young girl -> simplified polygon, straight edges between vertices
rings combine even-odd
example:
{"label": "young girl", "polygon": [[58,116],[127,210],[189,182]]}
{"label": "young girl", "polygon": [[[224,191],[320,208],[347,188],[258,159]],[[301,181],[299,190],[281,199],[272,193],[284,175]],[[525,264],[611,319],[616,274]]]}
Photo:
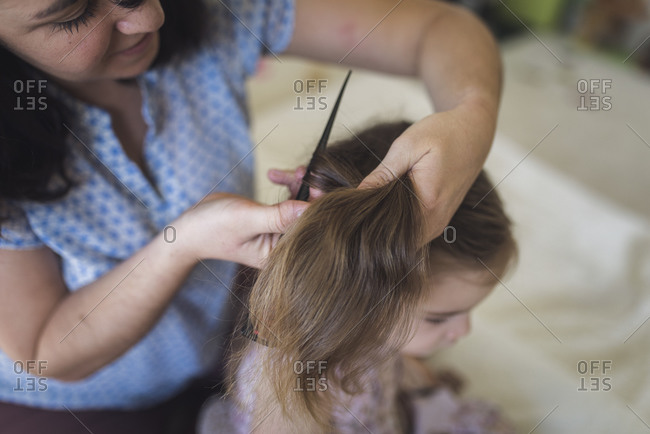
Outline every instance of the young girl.
{"label": "young girl", "polygon": [[[488,295],[515,255],[515,244],[500,200],[483,171],[476,179],[443,235],[424,245],[417,193],[408,176],[403,176],[378,189],[354,189],[386,152],[391,142],[409,125],[404,122],[378,125],[317,155],[306,181],[311,185],[313,203],[275,248],[250,292],[249,314],[258,342],[246,341],[234,359],[238,366],[233,389],[236,403],[217,401],[204,415],[204,432],[230,432],[236,428],[243,432],[359,432],[392,433],[441,428],[445,432],[468,421],[468,413],[453,423],[449,413],[433,425],[422,418],[401,392],[432,384],[404,384],[410,374],[400,355],[423,359],[468,333],[470,311]],[[478,417],[474,408],[472,425],[498,432],[508,432],[497,417]],[[461,415],[469,408],[457,405],[454,411]],[[229,418],[233,426],[224,424]]]}

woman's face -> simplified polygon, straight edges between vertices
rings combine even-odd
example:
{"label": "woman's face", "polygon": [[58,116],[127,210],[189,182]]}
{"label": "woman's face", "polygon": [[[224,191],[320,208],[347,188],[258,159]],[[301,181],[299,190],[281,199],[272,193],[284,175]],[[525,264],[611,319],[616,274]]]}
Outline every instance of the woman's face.
{"label": "woman's face", "polygon": [[131,78],[145,71],[156,57],[159,47],[158,31],[164,22],[164,14],[159,0],[146,0],[136,9],[125,9],[108,0],[0,0],[0,40],[4,46],[21,58],[52,77],[64,81],[76,83],[107,79],[120,79]]}
{"label": "woman's face", "polygon": [[492,291],[494,285],[490,281],[488,272],[484,270],[464,270],[456,272],[444,272],[435,274],[429,279],[426,299],[421,310],[415,320],[413,337],[402,349],[402,353],[417,357],[426,357],[439,350],[453,345],[458,339],[468,334],[470,330],[470,311]]}

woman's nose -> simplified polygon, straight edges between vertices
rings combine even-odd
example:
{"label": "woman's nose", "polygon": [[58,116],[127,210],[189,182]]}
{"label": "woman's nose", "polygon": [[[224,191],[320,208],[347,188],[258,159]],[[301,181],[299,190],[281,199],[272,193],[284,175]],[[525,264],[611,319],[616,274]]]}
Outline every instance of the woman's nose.
{"label": "woman's nose", "polygon": [[116,22],[116,27],[122,34],[137,34],[148,33],[156,31],[163,25],[165,18],[164,12],[159,0],[145,0],[141,5],[134,9],[130,9],[117,7],[113,13],[120,14],[120,18]]}

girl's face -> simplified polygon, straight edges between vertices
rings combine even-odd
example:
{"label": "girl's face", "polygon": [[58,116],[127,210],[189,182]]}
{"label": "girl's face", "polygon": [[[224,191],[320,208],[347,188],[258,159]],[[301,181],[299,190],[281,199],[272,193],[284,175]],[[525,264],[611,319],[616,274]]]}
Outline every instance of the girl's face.
{"label": "girl's face", "polygon": [[0,43],[16,55],[47,74],[60,80],[74,83],[106,79],[120,79],[131,78],[145,71],[156,57],[159,47],[158,31],[164,21],[164,14],[159,0],[146,0],[136,9],[128,9],[117,6],[118,1],[102,0],[0,0]]}
{"label": "girl's face", "polygon": [[426,357],[443,348],[451,346],[460,338],[468,334],[470,330],[470,311],[492,291],[494,285],[490,281],[490,274],[485,270],[462,270],[455,272],[443,272],[434,274],[428,281],[428,295],[421,310],[415,320],[413,337],[402,349],[402,353],[417,357]]}

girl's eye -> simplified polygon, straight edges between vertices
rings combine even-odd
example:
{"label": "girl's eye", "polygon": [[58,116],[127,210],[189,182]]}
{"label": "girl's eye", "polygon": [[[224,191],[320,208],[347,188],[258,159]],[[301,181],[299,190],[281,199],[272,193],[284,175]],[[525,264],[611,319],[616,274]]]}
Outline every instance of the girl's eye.
{"label": "girl's eye", "polygon": [[446,322],[447,318],[426,318],[426,321],[433,324],[441,324],[445,322]]}
{"label": "girl's eye", "polygon": [[96,6],[94,1],[89,1],[85,9],[82,14],[75,18],[71,20],[63,22],[59,22],[53,23],[53,30],[63,30],[67,33],[73,34],[73,30],[78,33],[80,25],[87,26],[89,19],[95,16]]}

